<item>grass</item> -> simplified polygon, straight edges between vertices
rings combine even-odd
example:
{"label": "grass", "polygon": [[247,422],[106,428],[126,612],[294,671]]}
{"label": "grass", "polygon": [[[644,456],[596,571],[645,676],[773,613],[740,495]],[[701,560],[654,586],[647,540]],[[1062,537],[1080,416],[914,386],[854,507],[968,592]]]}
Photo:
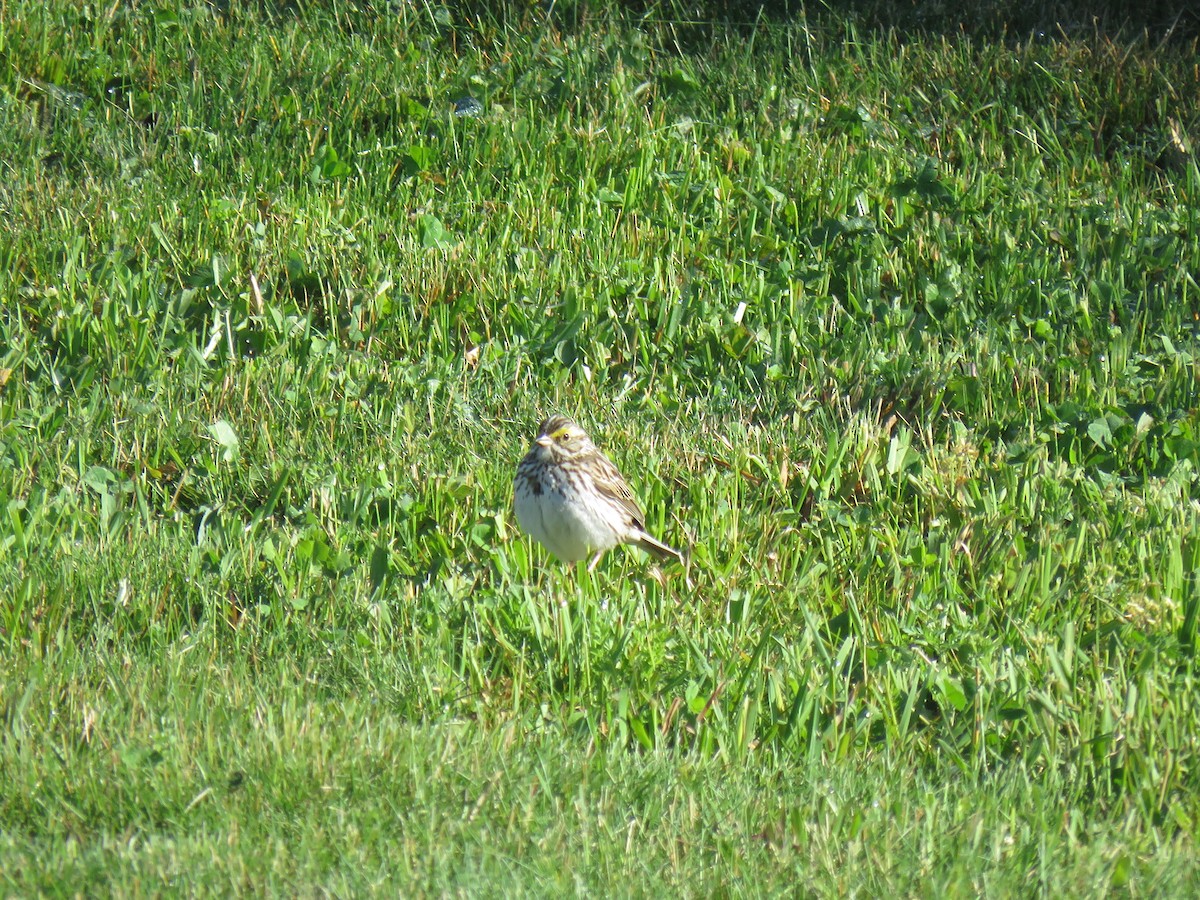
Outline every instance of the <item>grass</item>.
{"label": "grass", "polygon": [[[639,20],[609,8],[475,18],[428,5],[33,5],[0,7],[0,528],[0,883],[6,893],[596,894],[1193,895],[1200,880],[1197,673],[1200,252],[1195,46],[1136,34],[978,37],[868,30],[832,15],[681,34],[670,17]],[[556,565],[517,531],[510,509],[512,472],[540,417],[555,409],[579,417],[633,480],[654,532],[691,553],[686,572],[619,550],[592,574]]]}

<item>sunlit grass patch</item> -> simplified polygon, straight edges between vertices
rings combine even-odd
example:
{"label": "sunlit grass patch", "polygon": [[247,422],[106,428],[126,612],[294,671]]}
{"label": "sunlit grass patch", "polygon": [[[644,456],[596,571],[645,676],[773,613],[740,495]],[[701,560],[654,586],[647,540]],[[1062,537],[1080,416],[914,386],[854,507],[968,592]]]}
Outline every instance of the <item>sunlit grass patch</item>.
{"label": "sunlit grass patch", "polygon": [[[0,21],[6,67],[0,86],[0,500],[0,871],[10,892],[383,893],[842,893],[928,894],[1195,893],[1198,512],[1196,71],[1193,47],[1097,30],[987,39],[980,31],[870,30],[862,10],[719,29],[590,5],[483,16],[430,5],[166,8],[20,4]],[[513,470],[544,416],[574,416],[612,456],[645,506],[649,530],[686,553],[678,567],[618,548],[592,573],[558,564],[519,530],[511,509]]]}

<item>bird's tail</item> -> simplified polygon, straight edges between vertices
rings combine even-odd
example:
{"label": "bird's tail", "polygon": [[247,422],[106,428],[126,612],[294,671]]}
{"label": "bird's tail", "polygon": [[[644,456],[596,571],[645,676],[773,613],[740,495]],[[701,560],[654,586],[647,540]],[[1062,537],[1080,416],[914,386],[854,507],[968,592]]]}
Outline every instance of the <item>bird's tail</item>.
{"label": "bird's tail", "polygon": [[643,531],[635,544],[659,560],[665,560],[672,559],[681,564],[683,563],[683,555],[678,551],[659,541]]}

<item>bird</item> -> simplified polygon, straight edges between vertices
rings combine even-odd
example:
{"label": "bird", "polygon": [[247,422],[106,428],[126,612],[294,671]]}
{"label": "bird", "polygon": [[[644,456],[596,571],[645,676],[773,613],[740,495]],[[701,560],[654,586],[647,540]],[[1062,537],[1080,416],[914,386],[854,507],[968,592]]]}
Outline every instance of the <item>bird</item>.
{"label": "bird", "polygon": [[683,562],[683,555],[645,531],[645,517],[630,488],[614,464],[596,446],[586,431],[570,418],[554,414],[542,421],[533,444],[518,466],[514,482],[514,509],[521,528],[561,561],[573,563],[590,556],[589,571],[593,570],[605,552],[621,543],[636,545],[660,560]]}

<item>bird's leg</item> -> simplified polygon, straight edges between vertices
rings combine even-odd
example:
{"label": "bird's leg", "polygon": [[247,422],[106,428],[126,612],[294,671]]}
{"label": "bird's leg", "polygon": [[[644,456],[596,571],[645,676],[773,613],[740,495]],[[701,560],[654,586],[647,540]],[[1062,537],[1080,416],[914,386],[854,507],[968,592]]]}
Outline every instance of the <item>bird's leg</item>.
{"label": "bird's leg", "polygon": [[593,571],[599,562],[602,556],[604,551],[596,551],[586,570],[590,573]]}

